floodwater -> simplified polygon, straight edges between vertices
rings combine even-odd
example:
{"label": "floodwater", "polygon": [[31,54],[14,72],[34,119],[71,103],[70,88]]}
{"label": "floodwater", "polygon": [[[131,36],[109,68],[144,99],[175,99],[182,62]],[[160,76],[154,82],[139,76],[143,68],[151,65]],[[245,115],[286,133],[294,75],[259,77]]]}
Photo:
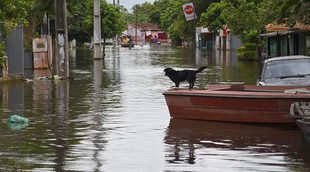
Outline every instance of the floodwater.
{"label": "floodwater", "polygon": [[[247,84],[254,84],[258,69],[257,62],[242,63],[235,58],[235,52],[209,52],[205,50],[185,49],[175,49],[163,47],[146,47],[129,48],[107,48],[104,60],[92,60],[92,54],[89,50],[81,49],[73,50],[70,54],[70,75],[73,79],[66,81],[52,81],[43,79],[24,82],[13,82],[6,84],[1,84],[0,127],[0,171],[77,171],[90,172],[95,171],[112,172],[139,171],[143,172],[174,171],[226,171],[265,171],[281,172],[294,171],[310,171],[310,144],[297,127],[226,123],[189,120],[171,119],[162,92],[174,84],[163,74],[164,67],[172,67],[178,69],[188,68],[195,69],[203,65],[209,65],[208,69],[198,75],[195,87],[204,87],[209,83],[216,83],[224,81],[243,81]],[[18,114],[30,119],[30,124],[14,125],[7,123],[7,119],[10,114]],[[40,77],[44,71],[34,71],[34,78]],[[180,87],[188,87],[188,83],[182,83]]]}

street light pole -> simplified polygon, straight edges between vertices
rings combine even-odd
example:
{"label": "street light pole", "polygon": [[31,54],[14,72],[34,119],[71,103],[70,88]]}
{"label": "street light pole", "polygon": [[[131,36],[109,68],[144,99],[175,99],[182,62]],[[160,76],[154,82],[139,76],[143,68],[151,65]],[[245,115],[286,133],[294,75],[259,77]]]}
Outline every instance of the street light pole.
{"label": "street light pole", "polygon": [[101,53],[101,25],[100,8],[100,0],[94,0],[94,33],[93,37],[94,41],[94,59],[100,59],[102,58]]}

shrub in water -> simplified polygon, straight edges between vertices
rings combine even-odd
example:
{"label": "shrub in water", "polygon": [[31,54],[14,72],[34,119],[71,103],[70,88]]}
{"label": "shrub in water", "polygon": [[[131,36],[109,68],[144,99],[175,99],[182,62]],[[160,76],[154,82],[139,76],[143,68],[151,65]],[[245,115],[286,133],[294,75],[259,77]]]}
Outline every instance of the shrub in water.
{"label": "shrub in water", "polygon": [[256,45],[252,43],[247,43],[245,44],[239,48],[237,49],[237,53],[238,59],[243,60],[252,61],[257,60],[256,55]]}

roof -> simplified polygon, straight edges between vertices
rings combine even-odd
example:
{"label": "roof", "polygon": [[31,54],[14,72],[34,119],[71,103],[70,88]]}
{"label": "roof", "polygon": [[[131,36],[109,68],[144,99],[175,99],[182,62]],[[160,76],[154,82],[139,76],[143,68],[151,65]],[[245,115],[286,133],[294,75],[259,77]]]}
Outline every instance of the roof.
{"label": "roof", "polygon": [[161,30],[158,25],[150,23],[136,23],[138,24],[134,23],[129,24],[130,26],[135,27],[138,29],[140,29],[142,31],[161,31]]}
{"label": "roof", "polygon": [[270,58],[265,60],[265,62],[277,61],[286,60],[301,59],[310,59],[310,58],[309,56],[299,55],[293,55],[291,56],[286,56],[276,57]]}
{"label": "roof", "polygon": [[276,31],[272,32],[261,34],[258,36],[265,37],[276,37],[280,35],[286,35],[294,32],[292,31],[286,31],[278,32],[280,31]]}
{"label": "roof", "polygon": [[310,31],[310,25],[302,24],[304,23],[296,22],[296,24],[292,27],[287,26],[289,25],[283,24],[278,24],[274,22],[274,23],[269,24],[265,27],[267,32],[282,31],[288,31],[297,30],[306,31]]}

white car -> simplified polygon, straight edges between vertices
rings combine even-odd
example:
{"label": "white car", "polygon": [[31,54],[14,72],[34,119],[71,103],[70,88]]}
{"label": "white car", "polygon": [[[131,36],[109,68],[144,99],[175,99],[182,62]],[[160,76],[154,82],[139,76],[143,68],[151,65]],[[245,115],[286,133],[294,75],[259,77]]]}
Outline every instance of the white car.
{"label": "white car", "polygon": [[308,56],[298,55],[295,55],[291,56],[287,56],[270,58],[264,61],[263,62],[261,66],[258,78],[257,83],[256,85],[263,86],[310,86],[310,57]]}

